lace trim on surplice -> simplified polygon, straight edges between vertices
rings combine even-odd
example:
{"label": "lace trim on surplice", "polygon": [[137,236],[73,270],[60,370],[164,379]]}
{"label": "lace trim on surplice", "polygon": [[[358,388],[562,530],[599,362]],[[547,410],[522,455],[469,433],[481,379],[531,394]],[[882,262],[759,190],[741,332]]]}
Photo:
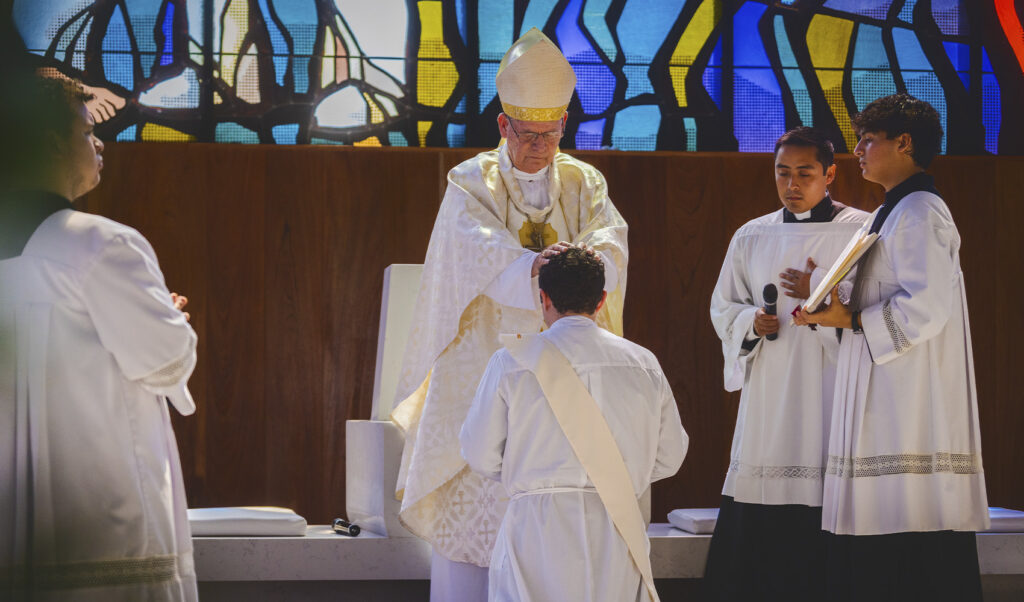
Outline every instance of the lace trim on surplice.
{"label": "lace trim on surplice", "polygon": [[912,454],[908,453],[849,458],[831,455],[828,462],[827,473],[842,478],[867,477],[898,474],[931,474],[935,473],[976,474],[981,472],[980,457],[976,454],[961,454],[945,452],[937,452],[933,454]]}

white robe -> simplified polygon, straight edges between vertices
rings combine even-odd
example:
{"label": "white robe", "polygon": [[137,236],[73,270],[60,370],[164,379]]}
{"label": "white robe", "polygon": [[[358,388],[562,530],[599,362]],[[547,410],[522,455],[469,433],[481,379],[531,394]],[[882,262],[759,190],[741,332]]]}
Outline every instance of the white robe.
{"label": "white robe", "polygon": [[945,202],[933,193],[919,191],[907,195],[896,205],[881,228],[877,242],[861,262],[852,305],[862,311],[863,336],[846,330],[839,352],[823,511],[823,528],[837,534],[865,535],[936,530],[979,531],[989,526],[968,315],[963,277],[959,260],[960,237]]}
{"label": "white robe", "polygon": [[[185,384],[195,364],[196,337],[181,312],[173,306],[151,246],[137,231],[100,217],[66,209],[54,213],[39,225],[20,255],[0,262],[0,434],[0,576],[33,577],[32,600],[196,600],[197,594],[181,469],[165,396],[185,415],[195,410]],[[13,597],[28,595],[23,589]]]}
{"label": "white robe", "polygon": [[[462,454],[475,473],[500,481],[511,497],[491,559],[489,581],[490,601],[535,600],[616,601],[645,599],[640,574],[587,475],[570,446],[534,376],[503,349],[493,354],[460,434]],[[653,482],[677,473],[689,445],[672,392],[655,357],[648,350],[603,330],[586,317],[572,316],[560,319],[541,335],[564,353],[600,407],[629,470],[635,495],[639,497]]]}
{"label": "white robe", "polygon": [[[783,223],[783,209],[748,222],[738,230],[731,241],[711,302],[711,319],[723,345],[725,390],[742,390],[727,475],[722,493],[744,503],[820,506],[838,341],[834,328],[821,328],[814,330],[790,326],[790,314],[801,301],[785,295],[778,275],[788,268],[803,269],[809,256],[820,266],[812,275],[812,290],[868,216],[865,212],[847,206],[829,223]],[[741,347],[745,337],[753,338],[752,327],[756,311],[764,305],[763,286],[773,282],[778,289],[777,312],[781,326],[776,341],[759,340],[749,353]]]}
{"label": "white robe", "polygon": [[597,320],[603,327],[621,333],[621,310],[626,284],[626,224],[608,197],[605,179],[595,168],[559,152],[546,173],[547,203],[529,203],[525,195],[535,200],[539,196],[530,184],[525,192],[517,180],[505,145],[496,150],[482,153],[450,170],[446,192],[431,235],[408,343],[404,355],[393,418],[405,433],[405,446],[396,490],[402,502],[400,520],[412,533],[430,542],[438,554],[452,561],[487,566],[507,500],[499,484],[472,473],[459,453],[458,435],[489,357],[498,349],[501,332],[539,332],[543,326],[534,283],[529,276],[533,253],[524,248],[520,230],[528,214],[535,223],[545,222],[549,228],[544,243],[561,241],[584,242],[603,254],[608,272],[614,264],[615,286]]}

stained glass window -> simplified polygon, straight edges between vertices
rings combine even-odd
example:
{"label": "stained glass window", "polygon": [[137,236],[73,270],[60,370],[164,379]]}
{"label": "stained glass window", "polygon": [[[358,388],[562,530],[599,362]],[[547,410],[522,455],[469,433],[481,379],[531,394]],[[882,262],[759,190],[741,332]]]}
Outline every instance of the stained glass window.
{"label": "stained glass window", "polygon": [[538,27],[560,46],[579,78],[563,145],[582,149],[770,151],[781,132],[800,124],[826,129],[842,151],[856,143],[849,116],[880,96],[903,90],[930,102],[940,112],[946,133],[942,147],[948,153],[1024,153],[1024,121],[1016,114],[1024,99],[1024,30],[1021,3],[1014,0],[826,0],[819,3],[759,0],[298,0],[13,0],[13,21],[38,63],[82,79],[97,97],[91,106],[104,139],[380,146],[492,146],[499,140],[495,120],[499,110],[494,81],[500,59],[513,40],[532,26]]}

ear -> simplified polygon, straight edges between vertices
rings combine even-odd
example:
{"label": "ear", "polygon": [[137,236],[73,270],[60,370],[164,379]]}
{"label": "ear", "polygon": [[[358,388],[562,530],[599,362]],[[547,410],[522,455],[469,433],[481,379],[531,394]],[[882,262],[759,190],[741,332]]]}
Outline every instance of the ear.
{"label": "ear", "polygon": [[833,182],[835,178],[836,170],[836,166],[837,165],[833,164],[826,169],[825,176],[826,182],[826,186],[830,186]]}
{"label": "ear", "polygon": [[912,136],[908,133],[905,132],[896,137],[898,146],[897,147],[898,152],[904,153],[908,155],[911,155],[913,151],[913,143]]}
{"label": "ear", "polygon": [[553,304],[550,298],[544,290],[540,288],[540,295],[541,305],[544,310],[549,310]]}
{"label": "ear", "polygon": [[509,122],[509,118],[503,112],[498,114],[497,119],[497,123],[499,128],[499,132],[502,138],[508,139],[509,130],[508,126]]}
{"label": "ear", "polygon": [[599,302],[596,307],[595,314],[601,311],[601,310],[605,304],[607,297],[607,291],[602,291],[602,296]]}

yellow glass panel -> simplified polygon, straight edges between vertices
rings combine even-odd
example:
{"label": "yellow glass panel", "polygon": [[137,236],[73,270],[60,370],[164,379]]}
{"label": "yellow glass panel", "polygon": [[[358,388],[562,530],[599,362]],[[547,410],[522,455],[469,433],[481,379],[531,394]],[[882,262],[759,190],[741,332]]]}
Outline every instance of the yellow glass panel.
{"label": "yellow glass panel", "polygon": [[321,87],[324,88],[335,82],[335,37],[329,28],[325,28],[324,39],[323,57],[321,68]]}
{"label": "yellow glass panel", "polygon": [[216,91],[214,91],[213,94],[213,100],[214,104],[222,104],[223,100],[220,94]]}
{"label": "yellow glass panel", "polygon": [[432,125],[432,122],[426,121],[419,121],[417,124],[418,135],[419,139],[419,144],[422,148],[426,146],[426,138],[429,131]]}
{"label": "yellow glass panel", "polygon": [[704,0],[695,13],[680,38],[670,60],[669,73],[679,106],[687,107],[687,100],[685,88],[685,80],[689,70],[701,49],[705,44],[721,17],[722,12],[719,0]]}
{"label": "yellow glass panel", "polygon": [[234,76],[237,63],[239,58],[238,54],[248,29],[249,14],[248,9],[248,0],[229,0],[224,16],[221,41],[220,69],[224,80],[229,86],[234,86]]}
{"label": "yellow glass panel", "polygon": [[451,54],[444,42],[443,31],[442,2],[434,0],[424,0],[417,3],[420,20],[421,32],[418,54],[417,93],[418,101],[423,105],[439,107],[444,106],[458,83],[458,73],[454,63],[450,60]]}
{"label": "yellow glass panel", "polygon": [[379,138],[375,136],[371,136],[363,140],[355,142],[352,146],[361,147],[381,147],[382,145]]}
{"label": "yellow glass panel", "polygon": [[376,124],[384,121],[384,114],[376,102],[372,99],[370,95],[364,92],[363,96],[367,103],[370,113],[370,122]]}
{"label": "yellow glass panel", "polygon": [[853,131],[849,113],[843,97],[842,88],[848,48],[854,25],[852,21],[819,14],[813,17],[808,29],[806,38],[812,63],[826,100],[835,117],[848,148],[852,149],[856,143],[856,137]]}
{"label": "yellow glass panel", "polygon": [[142,127],[141,138],[145,141],[165,141],[188,142],[195,140],[195,136],[190,135],[172,128],[152,123],[147,123]]}

